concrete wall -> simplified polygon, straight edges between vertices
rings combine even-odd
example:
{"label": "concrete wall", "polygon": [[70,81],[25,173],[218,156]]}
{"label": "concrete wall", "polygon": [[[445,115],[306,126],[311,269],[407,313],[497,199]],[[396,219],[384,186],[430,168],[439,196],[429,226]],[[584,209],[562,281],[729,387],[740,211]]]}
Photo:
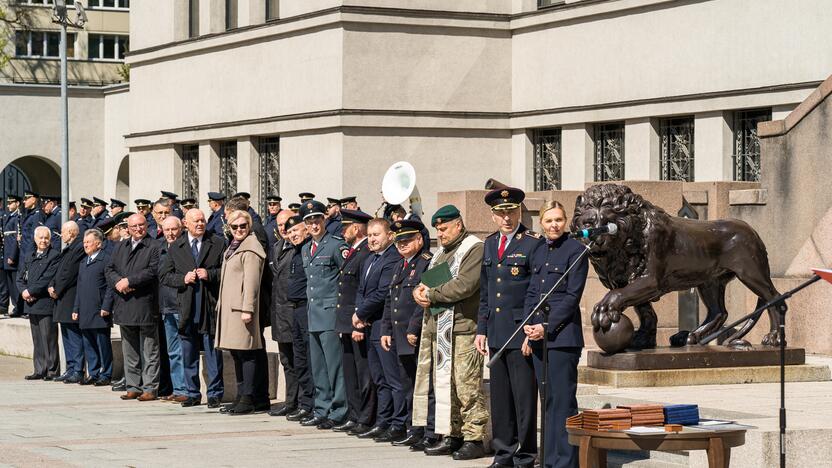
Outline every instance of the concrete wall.
{"label": "concrete wall", "polygon": [[[128,187],[124,182],[129,183],[129,179],[124,180],[124,171],[129,165],[124,164],[130,150],[125,143],[124,137],[129,131],[128,111],[129,97],[129,87],[123,85],[106,93],[104,99],[104,119],[105,123],[104,142],[104,170],[103,181],[104,185],[102,195],[105,199],[114,198],[130,203],[125,197],[129,196]],[[118,174],[121,169],[122,174]]]}
{"label": "concrete wall", "polygon": [[[52,181],[44,180],[44,190],[53,191],[56,179],[60,188],[61,140],[61,124],[59,88],[55,86],[0,85],[0,142],[0,169],[22,157],[32,156],[49,162],[55,173],[30,174],[30,178],[51,176]],[[73,88],[70,92],[69,102],[70,154],[70,179],[84,184],[72,185],[70,193],[71,197],[76,197],[101,194],[103,190],[104,162],[103,144],[105,131],[104,100],[100,90],[85,88]],[[37,166],[31,166],[32,171],[40,171]]]}

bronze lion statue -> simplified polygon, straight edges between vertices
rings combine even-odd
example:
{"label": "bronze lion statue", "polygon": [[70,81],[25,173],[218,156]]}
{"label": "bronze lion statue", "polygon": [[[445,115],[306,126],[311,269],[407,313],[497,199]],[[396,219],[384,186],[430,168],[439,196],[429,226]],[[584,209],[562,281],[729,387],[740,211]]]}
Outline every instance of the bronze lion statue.
{"label": "bronze lion statue", "polygon": [[[669,292],[696,288],[707,310],[707,315],[700,325],[687,336],[687,344],[697,344],[706,335],[721,328],[728,316],[725,306],[726,284],[736,277],[758,297],[758,308],[779,294],[771,282],[766,247],[758,235],[747,223],[737,220],[700,221],[671,216],[622,184],[607,184],[593,185],[577,198],[571,227],[573,231],[614,223],[619,227],[616,234],[599,236],[590,249],[590,259],[603,285],[611,290],[593,308],[591,321],[595,331],[608,330],[612,323],[618,322],[624,309],[633,306],[638,316],[640,326],[633,336],[630,348],[643,349],[656,347],[657,316],[651,304]],[[786,311],[769,308],[770,331],[763,340],[763,345],[779,345],[781,338],[777,329]],[[728,340],[730,346],[744,348],[751,346],[743,338],[759,320],[758,315],[743,324]]]}

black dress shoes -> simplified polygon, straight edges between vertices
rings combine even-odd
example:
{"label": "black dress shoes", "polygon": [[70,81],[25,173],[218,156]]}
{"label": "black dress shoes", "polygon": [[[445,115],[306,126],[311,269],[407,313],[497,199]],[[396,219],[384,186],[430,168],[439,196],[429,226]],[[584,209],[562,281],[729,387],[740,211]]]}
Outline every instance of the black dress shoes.
{"label": "black dress shoes", "polygon": [[397,438],[391,441],[393,446],[411,446],[423,439],[423,435],[419,433],[410,433],[412,434],[407,434],[402,438]]}
{"label": "black dress shoes", "polygon": [[301,426],[306,427],[316,427],[320,425],[326,421],[327,420],[325,417],[321,416],[316,416],[318,417],[313,417],[306,419],[305,420],[301,422]]}
{"label": "black dress shoes", "polygon": [[109,378],[98,378],[94,383],[95,386],[107,386],[111,385],[111,379]]}
{"label": "black dress shoes", "polygon": [[437,444],[433,446],[425,448],[424,453],[429,456],[451,455],[462,447],[464,442],[461,438],[446,436]]}
{"label": "black dress shoes", "polygon": [[112,391],[117,392],[125,391],[126,389],[126,380],[123,378],[119,380],[112,383]]}
{"label": "black dress shoes", "polygon": [[89,377],[85,377],[78,383],[83,386],[94,385],[96,381],[97,380]]}
{"label": "black dress shoes", "polygon": [[336,426],[340,424],[340,422],[335,421],[328,419],[315,427],[320,430],[329,430]]}
{"label": "black dress shoes", "polygon": [[361,439],[373,439],[380,436],[386,432],[388,428],[384,427],[376,426],[363,433],[358,434],[357,437]]}
{"label": "black dress shoes", "polygon": [[218,397],[208,397],[207,406],[209,408],[219,408],[221,405],[221,399]]}
{"label": "black dress shoes", "polygon": [[33,373],[34,374],[27,375],[23,378],[26,380],[43,380],[45,376],[41,374]]}
{"label": "black dress shoes", "polygon": [[55,379],[59,377],[59,376],[52,374],[48,374],[43,377],[44,382],[45,381],[55,381]]}
{"label": "black dress shoes", "polygon": [[357,426],[357,423],[353,421],[348,420],[347,419],[345,423],[340,424],[333,427],[332,430],[336,432],[348,432],[352,429]]}
{"label": "black dress shoes", "polygon": [[370,430],[372,428],[369,426],[364,424],[358,423],[352,428],[347,431],[347,434],[351,436],[357,436]]}
{"label": "black dress shoes", "polygon": [[378,443],[390,443],[396,440],[402,439],[406,436],[406,432],[405,428],[397,429],[391,427],[383,434],[374,438],[373,440]]}
{"label": "black dress shoes", "polygon": [[81,383],[83,377],[79,374],[72,374],[63,380],[64,385],[65,384],[77,384]]}
{"label": "black dress shoes", "polygon": [[414,444],[409,447],[410,451],[418,452],[423,451],[427,448],[435,445],[439,442],[439,438],[433,437],[425,437],[420,440]]}
{"label": "black dress shoes", "polygon": [[251,414],[255,412],[255,406],[251,398],[243,395],[235,406],[227,414],[231,416],[237,416]]}
{"label": "black dress shoes", "polygon": [[296,422],[304,420],[308,418],[311,414],[310,410],[300,408],[285,417],[289,421]]}
{"label": "black dress shoes", "polygon": [[515,465],[507,465],[496,462],[494,462],[487,468],[510,468]]}
{"label": "black dress shoes", "polygon": [[70,373],[68,372],[66,372],[55,378],[51,380],[57,382],[62,382],[66,380],[69,376],[70,378]]}
{"label": "black dress shoes", "polygon": [[201,398],[193,397],[188,397],[185,401],[181,402],[181,406],[184,407],[188,407],[199,406],[201,403]]}
{"label": "black dress shoes", "polygon": [[461,448],[453,453],[453,460],[469,460],[481,458],[485,456],[485,450],[482,441],[465,441]]}
{"label": "black dress shoes", "polygon": [[232,402],[227,404],[220,407],[219,412],[223,414],[230,413],[239,402],[240,400],[240,395],[236,396]]}
{"label": "black dress shoes", "polygon": [[295,409],[284,405],[276,409],[272,409],[267,413],[271,416],[278,417],[283,416],[287,416],[295,411]]}

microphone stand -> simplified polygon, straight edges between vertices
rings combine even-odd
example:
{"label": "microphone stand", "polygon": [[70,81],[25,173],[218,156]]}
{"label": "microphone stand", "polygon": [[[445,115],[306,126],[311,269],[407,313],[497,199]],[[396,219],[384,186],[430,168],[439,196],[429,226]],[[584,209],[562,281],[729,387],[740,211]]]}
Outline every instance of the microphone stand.
{"label": "microphone stand", "polygon": [[[524,327],[535,314],[539,313],[539,309],[545,304],[549,297],[560,285],[565,280],[576,265],[579,264],[588,253],[595,241],[591,239],[588,244],[584,245],[584,249],[578,257],[567,269],[558,281],[543,295],[539,301],[520,324],[516,328],[504,345],[493,355],[486,365],[489,369],[499,358],[505,351],[508,345],[518,334],[522,332]],[[544,333],[543,341],[542,364],[543,370],[540,382],[541,415],[540,430],[540,440],[539,455],[541,467],[545,466],[545,452],[546,414],[547,406],[546,399],[548,387],[548,350],[546,341],[548,323],[545,319],[543,323]],[[564,233],[564,235],[569,235],[569,233]]]}
{"label": "microphone stand", "polygon": [[[786,345],[785,334],[785,309],[783,309],[782,318],[779,325],[780,338],[779,352],[780,356],[780,406],[779,410],[780,448],[780,468],[786,468],[786,446],[785,442],[786,430],[785,385],[785,349]],[[754,311],[739,319],[716,332],[709,334],[699,342],[703,345],[725,334],[741,323],[752,318],[757,319],[767,309],[774,306],[785,305],[785,301],[790,298],[796,293],[821,279],[817,274],[814,277],[802,283],[796,287],[777,296],[765,304],[759,307]]]}

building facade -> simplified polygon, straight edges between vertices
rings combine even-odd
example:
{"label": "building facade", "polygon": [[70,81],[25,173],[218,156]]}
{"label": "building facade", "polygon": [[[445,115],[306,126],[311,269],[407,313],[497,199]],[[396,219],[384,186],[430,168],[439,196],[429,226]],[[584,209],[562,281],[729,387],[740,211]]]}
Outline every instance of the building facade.
{"label": "building facade", "polygon": [[392,163],[405,159],[414,165],[426,212],[436,209],[436,192],[480,188],[489,177],[530,190],[582,189],[587,182],[599,180],[672,180],[703,181],[756,180],[761,176],[756,123],[784,117],[832,72],[832,44],[824,38],[832,22],[825,0],[795,0],[785,8],[780,0],[486,0],[172,0],[163,2],[133,2],[130,14],[130,88],[103,93],[102,188],[107,196],[121,190],[132,198],[157,196],[160,188],[196,196],[204,204],[207,191],[249,191],[257,204],[273,191],[292,202],[299,191],[312,191],[320,197],[357,195],[365,211],[372,212],[381,204],[381,177]]}

